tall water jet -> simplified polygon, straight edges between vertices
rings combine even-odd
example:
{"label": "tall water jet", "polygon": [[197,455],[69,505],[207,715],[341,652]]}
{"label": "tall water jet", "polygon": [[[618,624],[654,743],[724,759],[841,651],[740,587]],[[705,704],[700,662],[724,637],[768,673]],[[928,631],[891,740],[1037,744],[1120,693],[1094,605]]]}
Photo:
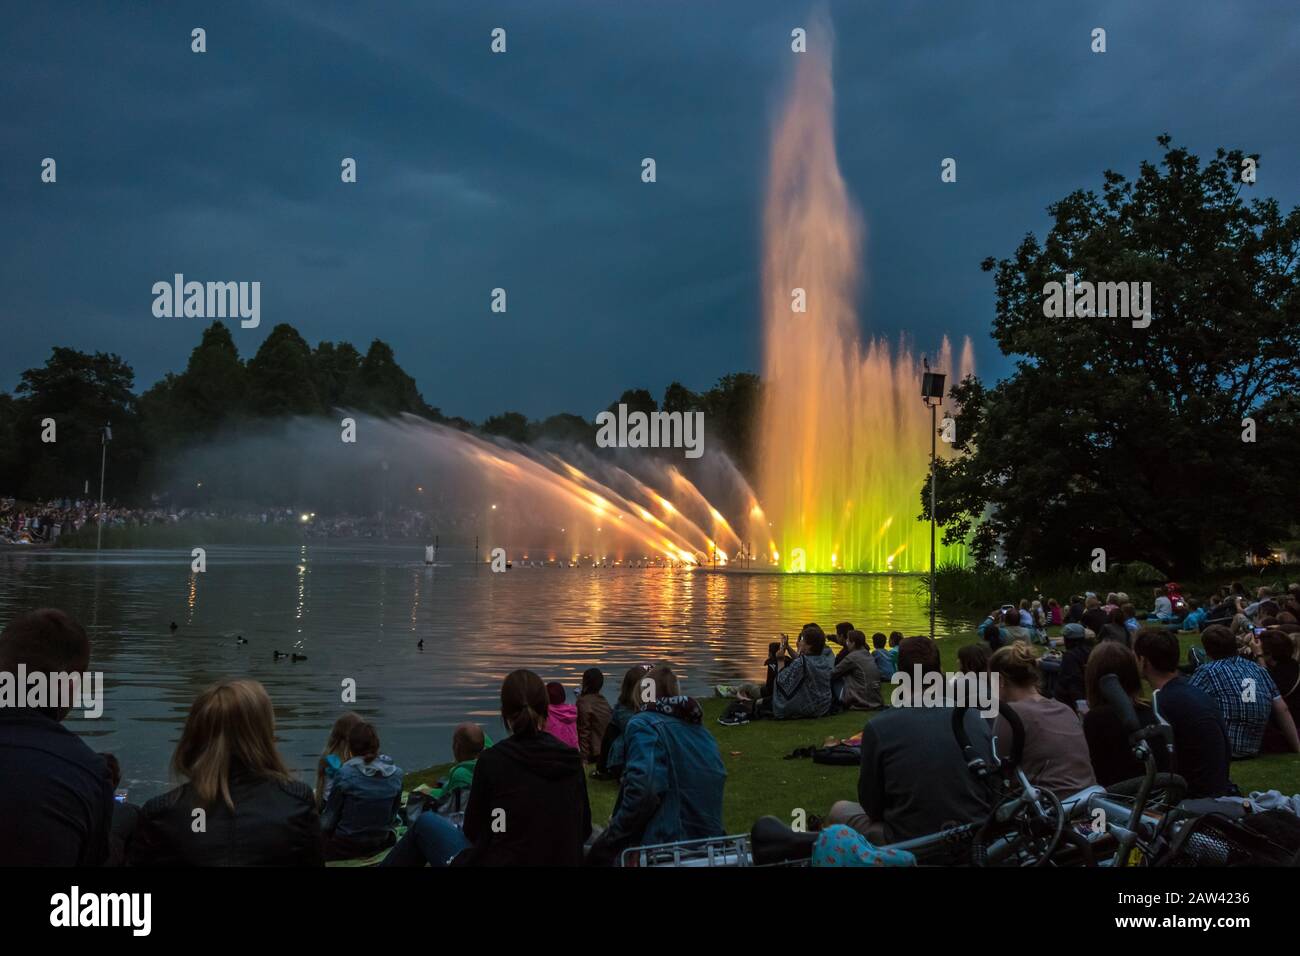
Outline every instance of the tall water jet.
{"label": "tall water jet", "polygon": [[[769,559],[787,570],[923,571],[929,568],[929,526],[917,521],[930,450],[930,417],[920,398],[920,361],[903,339],[895,350],[879,339],[862,344],[855,307],[864,227],[841,176],[835,149],[829,28],[798,59],[792,88],[773,133],[764,215],[763,303],[765,328],[759,500],[770,524]],[[937,355],[931,355],[931,368],[960,378],[973,369],[972,349],[966,340],[956,371],[946,337]],[[938,562],[965,559],[963,546],[940,546]]]}

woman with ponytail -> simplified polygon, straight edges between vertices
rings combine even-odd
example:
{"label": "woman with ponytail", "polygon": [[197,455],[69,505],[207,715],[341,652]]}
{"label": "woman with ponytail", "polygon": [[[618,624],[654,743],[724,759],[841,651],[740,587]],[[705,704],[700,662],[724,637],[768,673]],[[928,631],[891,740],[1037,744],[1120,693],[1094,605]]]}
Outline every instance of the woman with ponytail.
{"label": "woman with ponytail", "polygon": [[481,753],[476,765],[461,832],[439,815],[424,812],[414,823],[411,839],[403,839],[385,861],[385,865],[412,865],[545,866],[582,865],[584,845],[591,832],[591,816],[580,752],[546,732],[549,700],[545,684],[533,671],[517,670],[506,676],[501,689],[501,717],[509,736]]}

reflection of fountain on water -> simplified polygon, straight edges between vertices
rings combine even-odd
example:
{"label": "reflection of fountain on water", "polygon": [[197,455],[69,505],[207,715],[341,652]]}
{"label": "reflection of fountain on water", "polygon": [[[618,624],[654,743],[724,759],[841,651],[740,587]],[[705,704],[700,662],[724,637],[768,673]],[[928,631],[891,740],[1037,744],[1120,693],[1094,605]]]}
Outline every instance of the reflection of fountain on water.
{"label": "reflection of fountain on water", "polygon": [[[929,568],[929,526],[918,521],[931,441],[929,413],[920,400],[920,361],[903,341],[895,351],[883,339],[861,344],[855,300],[859,280],[863,227],[840,173],[835,151],[829,27],[810,32],[808,52],[799,56],[793,87],[773,134],[764,222],[763,296],[765,321],[764,407],[761,428],[760,497],[773,526],[765,547],[787,567],[802,564],[807,570],[918,571]],[[973,370],[973,352],[966,339],[957,367],[946,337],[932,367],[959,379]],[[939,560],[962,560],[964,547],[940,547]],[[794,311],[795,290],[802,290],[807,311]]]}

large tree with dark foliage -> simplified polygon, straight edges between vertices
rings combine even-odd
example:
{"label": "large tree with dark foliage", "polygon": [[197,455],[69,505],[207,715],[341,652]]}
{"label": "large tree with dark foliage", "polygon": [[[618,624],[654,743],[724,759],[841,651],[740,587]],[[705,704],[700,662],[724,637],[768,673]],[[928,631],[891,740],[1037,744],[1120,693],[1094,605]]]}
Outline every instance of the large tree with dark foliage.
{"label": "large tree with dark foliage", "polygon": [[[109,475],[114,487],[131,487],[135,483],[143,454],[132,387],[134,376],[130,366],[117,355],[105,353],[90,354],[57,346],[43,367],[25,370],[17,388],[17,398],[9,404],[19,459],[27,465],[18,479],[17,494],[26,497],[78,497],[98,495],[102,445],[102,427],[113,426]],[[42,441],[46,420],[54,422],[53,442]]]}
{"label": "large tree with dark foliage", "polygon": [[[1012,568],[1089,566],[1095,548],[1103,548],[1109,562],[1142,560],[1175,577],[1194,574],[1212,561],[1260,551],[1286,535],[1297,519],[1296,477],[1300,472],[1300,279],[1300,209],[1284,215],[1274,199],[1244,199],[1246,154],[1221,150],[1206,164],[1162,135],[1160,164],[1142,163],[1136,181],[1106,171],[1102,191],[1078,190],[1048,208],[1054,222],[1043,243],[1030,233],[1010,258],[982,263],[995,276],[997,304],[993,335],[1003,353],[1016,359],[1015,373],[991,388],[971,379],[956,386],[958,456],[938,469],[938,519],[948,525],[946,540],[971,539],[977,559],[990,560],[999,544]],[[1064,280],[1068,272],[1081,281],[1151,281],[1153,302],[1150,326],[1136,329],[1130,319],[1099,314],[1053,318],[1044,314],[1045,283]]]}

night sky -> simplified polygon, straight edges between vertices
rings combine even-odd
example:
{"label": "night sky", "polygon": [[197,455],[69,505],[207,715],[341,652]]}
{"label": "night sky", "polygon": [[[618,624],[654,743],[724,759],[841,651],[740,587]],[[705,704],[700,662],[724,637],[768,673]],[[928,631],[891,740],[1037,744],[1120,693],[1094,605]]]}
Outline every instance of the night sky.
{"label": "night sky", "polygon": [[[671,379],[702,390],[725,372],[760,369],[759,227],[770,123],[793,65],[789,30],[812,22],[800,3],[759,0],[352,3],[289,2],[38,4],[7,7],[0,30],[0,389],[13,389],[23,369],[43,362],[54,344],[117,352],[135,366],[139,390],[183,365],[207,320],[153,317],[151,285],[181,271],[188,279],[261,281],[262,326],[232,331],[245,358],[277,322],[291,322],[309,341],[387,339],[429,403],[476,420],[509,408],[539,417],[565,410],[590,415],[632,386],[659,393]],[[910,336],[925,350],[944,332],[974,337],[980,372],[995,377],[1010,368],[987,336],[994,305],[992,278],[978,269],[984,255],[1009,255],[1026,231],[1045,232],[1045,206],[1080,185],[1099,189],[1105,167],[1133,176],[1141,158],[1158,158],[1161,132],[1206,157],[1219,145],[1262,153],[1257,193],[1300,204],[1300,5],[1288,2],[851,2],[832,3],[840,165],[865,217],[863,332]],[[508,53],[494,56],[488,48],[493,27],[507,30]],[[359,183],[340,182],[340,161],[356,157]],[[957,158],[958,183],[940,183],[940,161]],[[507,288],[509,312],[489,311],[490,291]],[[41,184],[41,159],[57,159],[58,183]],[[191,53],[191,28],[206,28],[208,53]],[[655,157],[659,182],[641,183],[641,159]],[[1090,52],[1092,28],[1107,29],[1107,53]]]}

